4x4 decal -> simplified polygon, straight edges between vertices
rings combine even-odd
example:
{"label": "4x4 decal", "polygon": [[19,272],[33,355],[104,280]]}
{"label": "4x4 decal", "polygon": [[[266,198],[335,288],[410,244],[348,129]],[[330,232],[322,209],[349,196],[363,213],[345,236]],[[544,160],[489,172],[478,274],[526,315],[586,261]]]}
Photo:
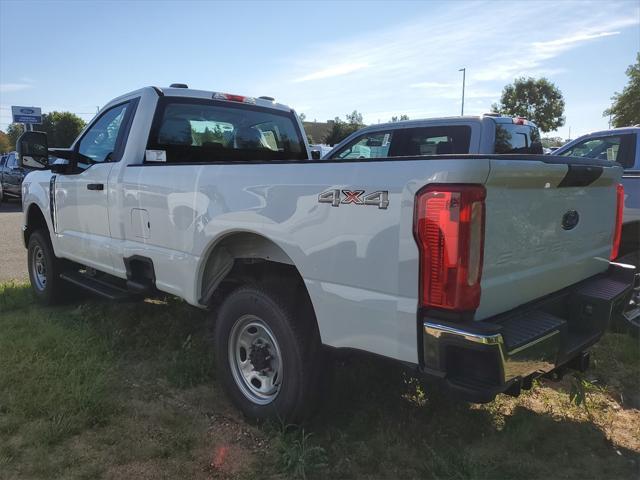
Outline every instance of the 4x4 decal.
{"label": "4x4 decal", "polygon": [[389,195],[388,191],[378,191],[368,194],[363,190],[348,190],[332,189],[319,194],[318,199],[318,203],[328,203],[335,207],[339,207],[342,204],[369,205],[377,206],[380,209],[387,209],[389,202]]}

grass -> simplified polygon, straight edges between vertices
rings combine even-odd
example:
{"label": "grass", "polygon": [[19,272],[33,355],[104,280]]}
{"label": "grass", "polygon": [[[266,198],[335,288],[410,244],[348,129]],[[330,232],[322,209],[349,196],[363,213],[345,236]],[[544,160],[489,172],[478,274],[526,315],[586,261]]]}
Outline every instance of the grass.
{"label": "grass", "polygon": [[247,424],[232,407],[216,382],[210,342],[210,322],[206,314],[173,299],[115,305],[86,298],[62,307],[44,308],[35,304],[26,284],[0,284],[0,479],[78,478],[428,478],[636,478],[640,472],[640,347],[630,335],[608,334],[593,350],[593,368],[579,379],[584,403],[571,402],[570,394],[577,381],[570,375],[558,382],[543,381],[517,399],[504,396],[487,405],[473,405],[456,402],[396,366],[383,361],[356,358],[334,363],[320,412],[306,427]]}

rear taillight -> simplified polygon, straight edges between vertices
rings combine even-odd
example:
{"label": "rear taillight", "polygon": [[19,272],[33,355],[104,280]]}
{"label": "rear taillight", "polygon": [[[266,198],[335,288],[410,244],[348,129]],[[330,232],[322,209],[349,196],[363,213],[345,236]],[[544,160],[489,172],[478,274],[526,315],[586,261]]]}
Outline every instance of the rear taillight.
{"label": "rear taillight", "polygon": [[417,193],[414,224],[414,233],[420,252],[420,306],[425,307],[440,308],[458,311],[474,310],[479,306],[481,290],[480,283],[482,273],[486,191],[482,185],[466,185],[428,185]]}
{"label": "rear taillight", "polygon": [[622,184],[618,184],[616,192],[616,213],[612,247],[610,256],[610,260],[614,260],[618,257],[621,238],[623,217],[624,201],[624,188]]}

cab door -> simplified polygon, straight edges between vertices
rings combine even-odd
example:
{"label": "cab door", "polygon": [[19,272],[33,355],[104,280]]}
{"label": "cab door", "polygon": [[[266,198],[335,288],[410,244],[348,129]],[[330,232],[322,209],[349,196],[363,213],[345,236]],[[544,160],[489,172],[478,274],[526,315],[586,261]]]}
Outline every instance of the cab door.
{"label": "cab door", "polygon": [[109,223],[109,193],[108,178],[115,164],[121,160],[127,135],[136,101],[128,101],[109,108],[100,114],[74,145],[76,167],[70,174],[57,174],[54,181],[55,195],[55,228],[58,240],[57,244],[63,256],[105,272],[111,272],[114,268],[111,257],[112,244]]}

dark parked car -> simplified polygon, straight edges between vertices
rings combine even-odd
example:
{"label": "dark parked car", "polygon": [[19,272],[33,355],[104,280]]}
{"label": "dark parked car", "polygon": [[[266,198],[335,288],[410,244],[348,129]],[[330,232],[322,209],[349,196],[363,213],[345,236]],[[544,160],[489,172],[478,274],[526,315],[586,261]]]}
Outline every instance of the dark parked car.
{"label": "dark parked car", "polygon": [[23,181],[30,169],[19,166],[15,151],[0,157],[0,181],[2,194],[4,199],[16,198],[21,199],[21,189]]}

